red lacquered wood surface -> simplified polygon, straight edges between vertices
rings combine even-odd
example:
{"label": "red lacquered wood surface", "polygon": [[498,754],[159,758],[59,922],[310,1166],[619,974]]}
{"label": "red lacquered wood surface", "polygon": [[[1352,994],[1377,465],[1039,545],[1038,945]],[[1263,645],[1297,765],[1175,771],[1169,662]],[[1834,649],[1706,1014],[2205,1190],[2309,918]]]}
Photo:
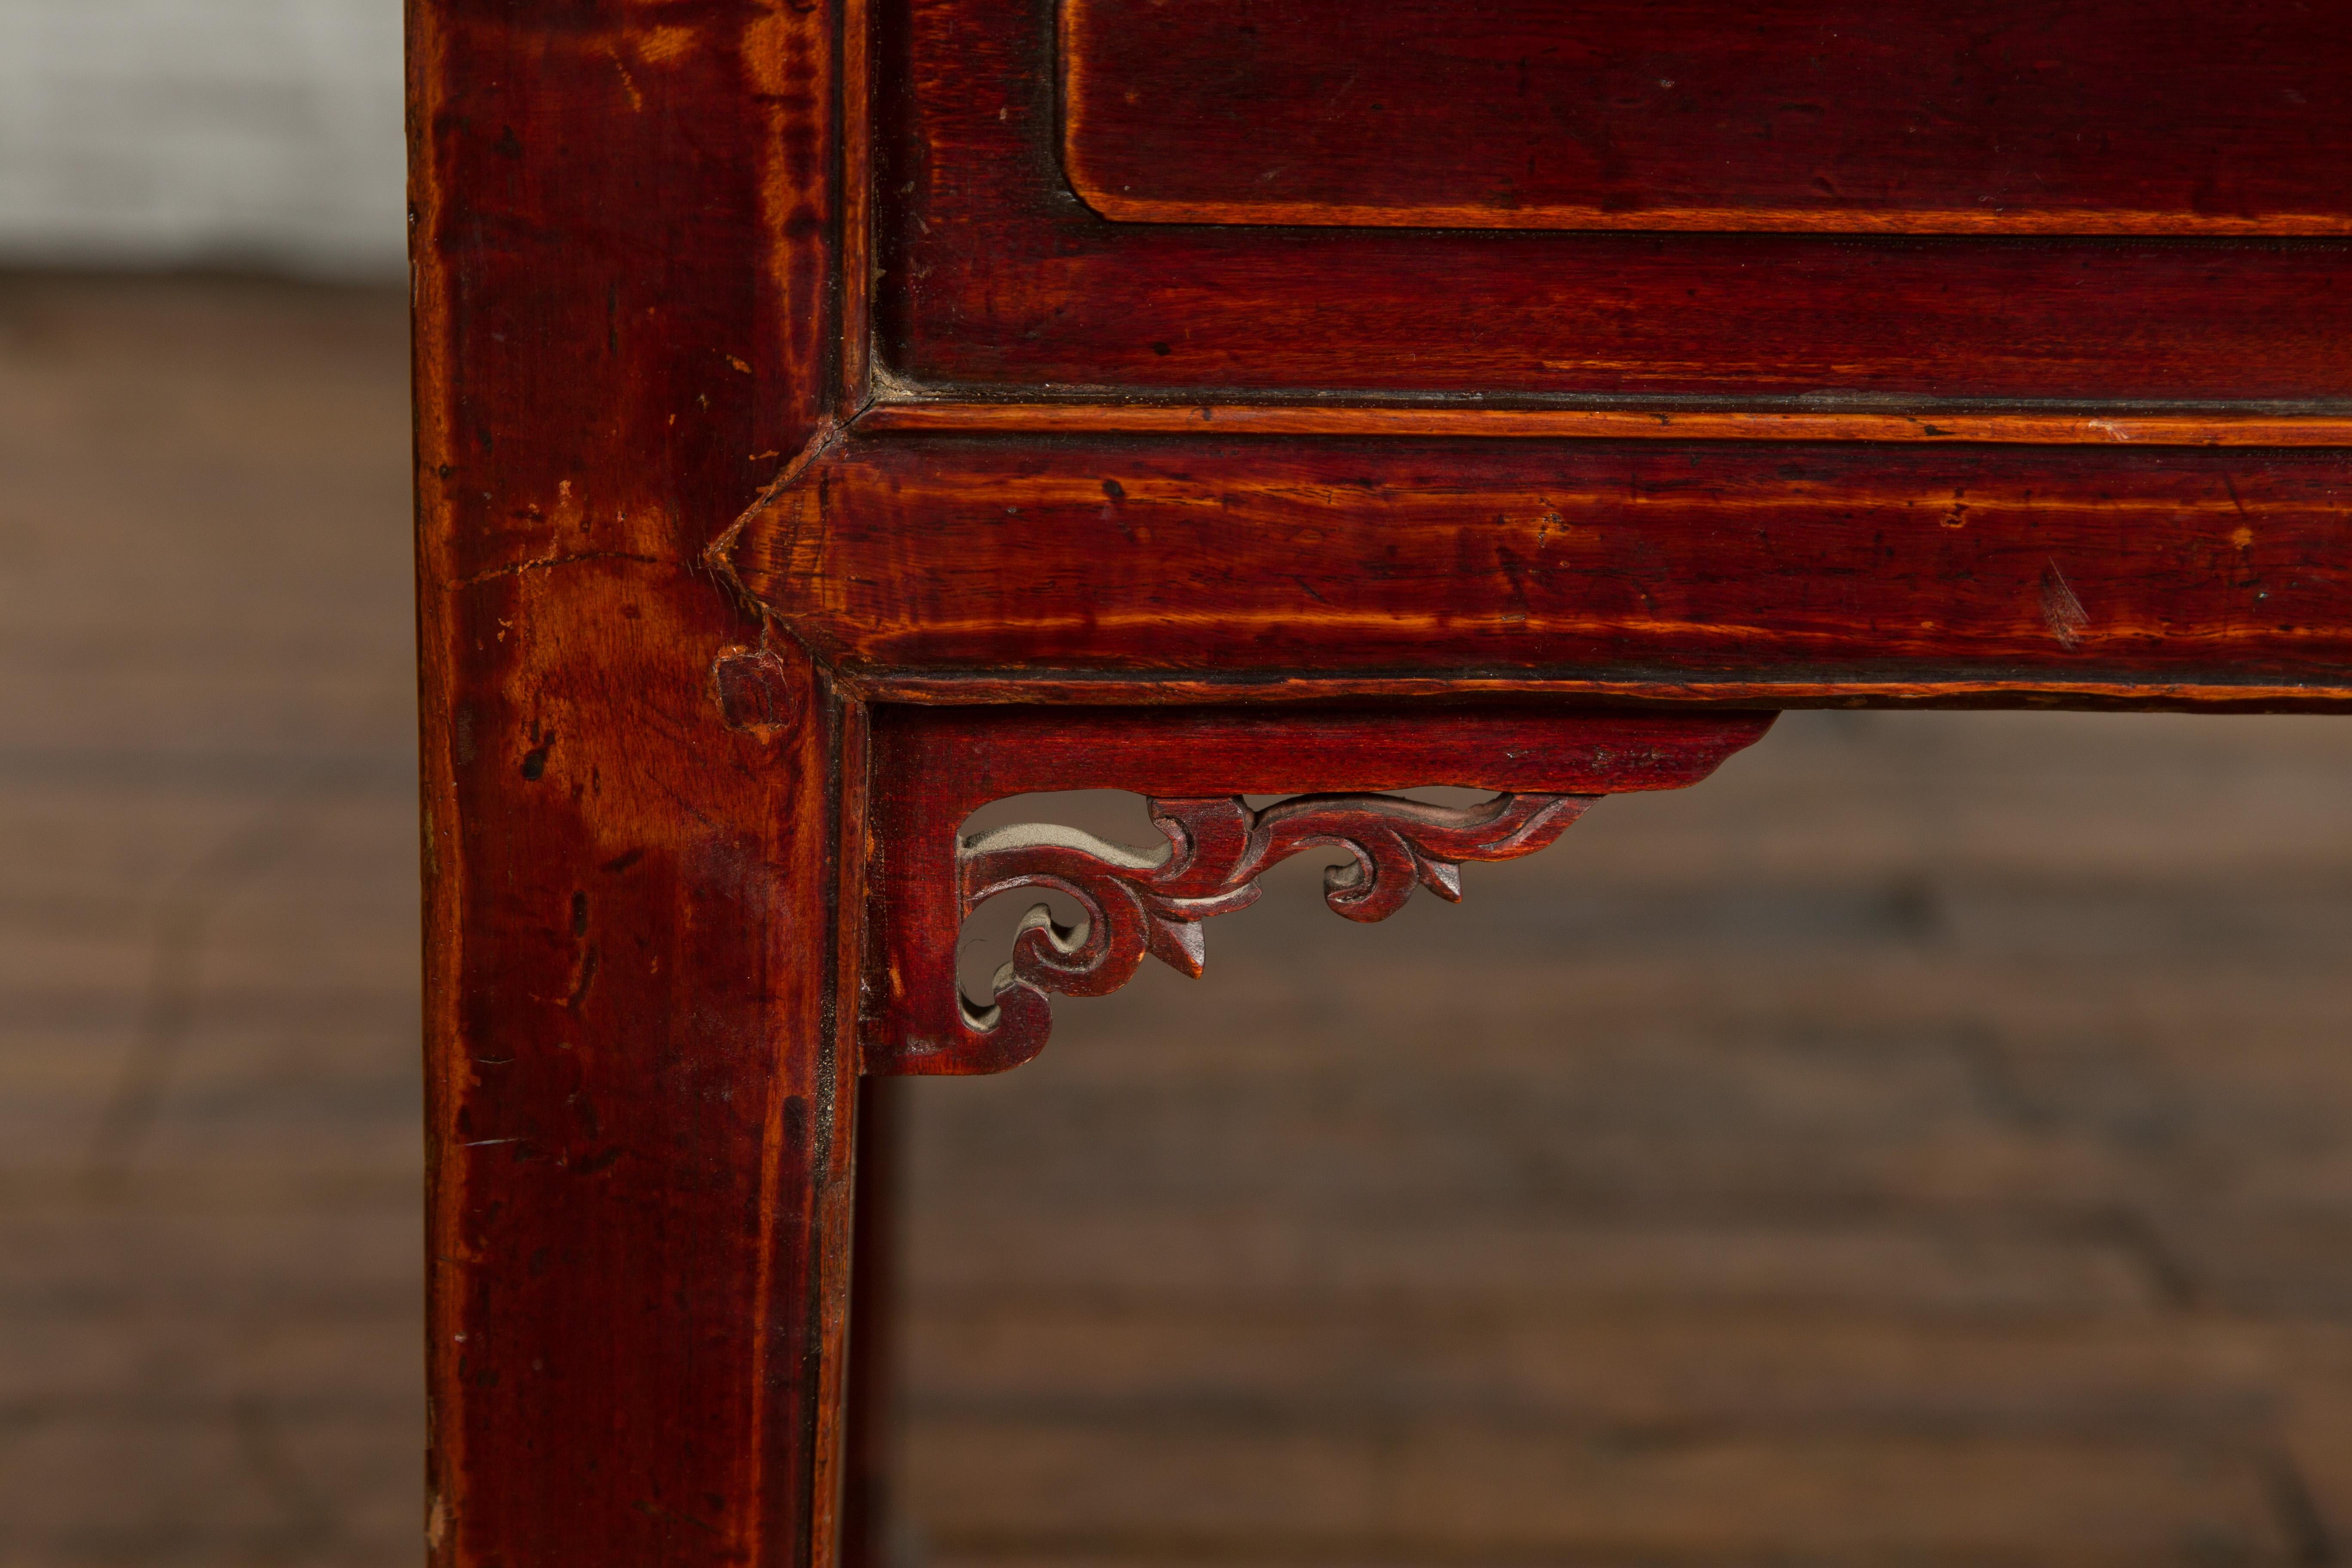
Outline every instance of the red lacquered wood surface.
{"label": "red lacquered wood surface", "polygon": [[897,696],[950,697],[959,678],[990,698],[1025,679],[1073,692],[1090,679],[1152,677],[1223,682],[1231,694],[1391,678],[1449,678],[1497,687],[1800,702],[1905,695],[2063,695],[2127,701],[2339,701],[2352,695],[2352,463],[2342,451],[1912,445],[1103,437],[1050,441],[902,437],[841,442],[751,519],[732,550],[743,583],[849,676]]}
{"label": "red lacquered wood surface", "polygon": [[1102,216],[1127,222],[1524,228],[2053,234],[2338,234],[2352,230],[2352,185],[2342,174],[2352,111],[2336,86],[2352,68],[2352,15],[2340,6],[2235,0],[1805,0],[1761,6],[1718,0],[1285,0],[1062,1],[1064,164],[1079,196]]}
{"label": "red lacquered wood surface", "polygon": [[1034,994],[1018,1019],[976,1022],[958,994],[954,953],[966,907],[958,870],[959,826],[979,805],[1011,795],[1045,790],[1118,789],[1156,796],[1346,794],[1440,785],[1577,797],[1688,786],[1763,734],[1776,715],[1752,712],[1664,713],[1459,705],[1272,711],[1246,709],[879,709],[876,721],[873,898],[864,1046],[867,1071],[928,1075],[998,1072],[1029,1059],[1045,1041],[1044,997]]}
{"label": "red lacquered wood surface", "polygon": [[[2345,240],[2336,237],[1522,232],[1126,224],[1087,207],[1065,172],[1055,6],[998,0],[883,0],[876,15],[878,351],[888,369],[916,384],[1016,395],[1051,386],[1162,391],[1204,399],[1233,389],[1500,394],[1589,398],[2051,399],[2100,413],[2137,401],[2344,400],[2352,330]],[[1454,102],[1394,103],[1398,145],[1443,142]],[[2306,159],[2305,211],[2342,211],[2340,156]],[[2336,26],[2334,8],[2264,4],[2259,30]],[[1903,108],[1859,79],[1843,83],[1842,112],[1880,120]],[[1903,2],[1878,14],[1937,37],[1944,9]],[[2153,46],[2128,27],[2084,71]],[[1719,28],[1755,26],[1758,10],[1724,4]],[[1465,33],[1496,11],[1478,3],[1456,8]],[[1383,6],[1350,7],[1351,26],[1373,26]],[[1270,26],[1305,3],[1258,6]],[[2185,123],[2182,141],[2228,132]],[[1778,154],[1759,144],[1742,163]]]}
{"label": "red lacquered wood surface", "polygon": [[[827,958],[844,919],[831,894],[860,806],[862,715],[789,643],[714,681],[714,660],[761,631],[695,564],[702,547],[810,436],[830,395],[834,19],[824,6],[698,5],[689,13],[562,0],[420,0],[411,16],[427,954],[432,1558],[445,1566],[823,1563],[831,1557],[834,1405],[845,1265],[851,1050],[831,1032],[839,977]],[[719,693],[752,714],[730,729]]]}
{"label": "red lacquered wood surface", "polygon": [[858,1079],[850,1315],[846,1368],[841,1384],[845,1410],[839,1561],[852,1568],[885,1568],[905,1562],[907,1546],[898,1480],[902,1345],[896,1316],[899,1310],[906,1129],[901,1092],[892,1077],[870,1076]]}
{"label": "red lacquered wood surface", "polygon": [[[1455,861],[1529,847],[1592,795],[1690,783],[1789,703],[1926,701],[2275,707],[2352,705],[2345,242],[2330,237],[1527,233],[1110,223],[1064,176],[1050,0],[831,0],[799,7],[417,0],[411,22],[432,1138],[433,1549],[443,1567],[599,1563],[830,1565],[843,1539],[871,1561],[887,1532],[840,1506],[878,1506],[883,1426],[844,1427],[849,1385],[881,1386],[887,1359],[846,1359],[856,1069],[987,1070],[1043,1039],[974,1030],[954,996],[952,944],[966,894],[1034,880],[1044,861],[958,858],[956,829],[974,805],[1014,793],[1103,786],[1158,795],[1184,834],[1364,841],[1432,887]],[[1491,825],[1349,800],[1260,818],[1231,797],[1432,784],[1512,793]],[[1534,692],[1701,711],[1465,706]],[[1262,857],[1229,855],[1202,899],[1238,897]],[[2189,200],[2208,217],[2285,163]],[[2309,174],[2300,212],[2336,212],[2334,187]]]}
{"label": "red lacquered wood surface", "polygon": [[926,398],[877,401],[863,410],[854,427],[862,434],[1134,435],[1217,435],[1808,442],[2284,447],[2352,447],[2352,415],[2223,411],[2166,413],[2118,410],[2072,412],[1905,412],[1861,409],[1815,412],[1784,409],[1518,406],[1492,405],[1299,402],[971,401]]}

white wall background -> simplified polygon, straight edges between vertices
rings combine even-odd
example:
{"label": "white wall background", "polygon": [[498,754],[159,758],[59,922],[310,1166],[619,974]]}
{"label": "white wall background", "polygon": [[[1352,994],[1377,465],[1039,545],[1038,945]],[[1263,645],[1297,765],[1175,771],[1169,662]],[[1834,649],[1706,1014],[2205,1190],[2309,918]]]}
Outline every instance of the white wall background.
{"label": "white wall background", "polygon": [[404,244],[400,0],[0,0],[0,264],[132,266],[219,265],[331,276],[392,277],[403,271]]}

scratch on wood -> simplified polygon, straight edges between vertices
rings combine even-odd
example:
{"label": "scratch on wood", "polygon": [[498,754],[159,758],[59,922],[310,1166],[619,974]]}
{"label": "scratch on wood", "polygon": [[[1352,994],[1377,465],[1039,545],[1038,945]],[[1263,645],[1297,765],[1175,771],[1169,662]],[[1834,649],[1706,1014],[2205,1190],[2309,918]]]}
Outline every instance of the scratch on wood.
{"label": "scratch on wood", "polygon": [[2089,624],[2089,616],[2053,558],[2048,561],[2041,582],[2041,607],[2045,625],[2063,646],[2070,649],[2077,646]]}
{"label": "scratch on wood", "polygon": [[489,570],[457,580],[449,584],[450,591],[461,590],[499,579],[533,572],[598,561],[617,560],[644,564],[662,564],[660,558],[636,552],[612,551],[598,551],[541,557]]}

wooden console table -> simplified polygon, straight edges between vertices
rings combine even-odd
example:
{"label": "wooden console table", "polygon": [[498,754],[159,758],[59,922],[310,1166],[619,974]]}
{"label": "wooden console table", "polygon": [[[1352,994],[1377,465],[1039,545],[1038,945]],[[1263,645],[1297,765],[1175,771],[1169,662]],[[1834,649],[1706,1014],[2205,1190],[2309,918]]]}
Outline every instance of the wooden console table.
{"label": "wooden console table", "polygon": [[[1291,853],[1331,855],[1330,907],[1373,921],[1415,892],[1458,897],[1458,866],[1538,850],[1606,794],[1691,785],[1790,706],[1911,704],[2337,710],[2352,705],[2351,9],[2288,0],[412,0],[411,52],[430,1080],[434,1556],[447,1566],[876,1563],[875,1337],[851,1332],[861,1075],[1000,1071],[1045,1045],[1052,994],[1101,994],[1150,959],[1198,972],[1206,926]],[[979,805],[1071,787],[1147,795],[1164,843],[1116,847],[1049,825],[961,837]],[[1082,926],[1033,915],[988,999],[958,994],[957,931],[981,900],[1044,888],[1077,900]],[[1486,805],[1437,809],[1379,793],[1432,784],[1493,791]]]}

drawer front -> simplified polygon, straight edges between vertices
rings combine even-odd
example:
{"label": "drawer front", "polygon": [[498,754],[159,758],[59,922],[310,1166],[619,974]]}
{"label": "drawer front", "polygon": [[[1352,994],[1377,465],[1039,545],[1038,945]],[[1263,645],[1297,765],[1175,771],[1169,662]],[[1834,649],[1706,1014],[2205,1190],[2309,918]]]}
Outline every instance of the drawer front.
{"label": "drawer front", "polygon": [[1060,52],[1064,163],[1075,190],[1096,213],[1124,222],[1452,228],[1705,230],[1749,232],[2221,236],[2336,235],[2352,230],[2352,187],[2340,168],[2352,142],[2352,103],[2336,88],[2352,69],[2352,13],[2342,7],[2204,0],[1791,0],[1764,6],[1705,0],[1195,0],[1181,6],[1130,0],[1064,0]]}
{"label": "drawer front", "polygon": [[1928,400],[1945,403],[2333,405],[2351,387],[2352,292],[2342,288],[2352,209],[2344,78],[2352,59],[2352,9],[2281,0],[2032,5],[2024,0],[1803,0],[1761,7],[1718,0],[1398,0],[1375,5],[1329,0],[888,0],[876,19],[877,315],[881,360],[908,383],[998,395],[1046,385],[1119,395],[1474,393],[1539,400]]}

